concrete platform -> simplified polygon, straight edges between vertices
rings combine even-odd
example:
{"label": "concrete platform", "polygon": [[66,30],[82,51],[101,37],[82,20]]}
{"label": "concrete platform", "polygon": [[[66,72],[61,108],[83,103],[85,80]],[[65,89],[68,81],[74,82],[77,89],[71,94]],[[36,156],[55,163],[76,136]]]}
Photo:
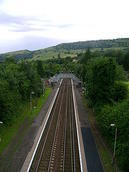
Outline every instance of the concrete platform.
{"label": "concrete platform", "polygon": [[82,138],[84,146],[84,150],[87,164],[87,168],[88,172],[104,172],[103,166],[101,162],[101,159],[99,155],[95,141],[91,130],[90,123],[88,119],[88,114],[86,113],[88,113],[86,109],[83,104],[82,96],[81,96],[78,88],[75,88],[75,93],[77,98],[77,102],[79,117],[80,125],[82,136]]}
{"label": "concrete platform", "polygon": [[88,172],[87,167],[87,165],[85,155],[83,142],[81,129],[80,124],[78,111],[78,107],[77,105],[75,93],[72,79],[71,81],[72,85],[73,99],[74,104],[75,116],[76,123],[77,133],[78,142],[79,150],[80,164],[81,168],[81,172]]}

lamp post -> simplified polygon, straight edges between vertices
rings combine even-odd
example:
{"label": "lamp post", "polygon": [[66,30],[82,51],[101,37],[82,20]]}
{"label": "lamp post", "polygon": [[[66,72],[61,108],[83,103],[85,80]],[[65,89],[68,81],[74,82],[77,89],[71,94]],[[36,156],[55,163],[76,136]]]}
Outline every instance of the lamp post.
{"label": "lamp post", "polygon": [[30,108],[32,111],[32,95],[34,95],[36,93],[32,91],[30,94]]}
{"label": "lamp post", "polygon": [[[0,124],[3,124],[2,120],[1,122],[0,120]],[[1,141],[1,136],[0,138],[0,143]]]}
{"label": "lamp post", "polygon": [[117,136],[117,128],[115,124],[110,124],[111,127],[116,127],[115,130],[115,134],[114,143],[114,147],[112,160],[112,164],[114,164],[115,156],[116,152],[116,148]]}
{"label": "lamp post", "polygon": [[38,107],[34,106],[33,109],[36,109]]}
{"label": "lamp post", "polygon": [[41,78],[42,86],[42,91],[44,97],[45,87],[45,83],[43,78]]}

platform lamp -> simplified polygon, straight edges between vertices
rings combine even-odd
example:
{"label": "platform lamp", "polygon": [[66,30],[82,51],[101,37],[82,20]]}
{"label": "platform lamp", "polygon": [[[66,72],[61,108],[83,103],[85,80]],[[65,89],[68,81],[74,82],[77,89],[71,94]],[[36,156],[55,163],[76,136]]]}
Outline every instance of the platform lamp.
{"label": "platform lamp", "polygon": [[114,143],[114,147],[112,159],[112,164],[114,164],[115,157],[116,153],[116,149],[117,135],[117,128],[115,124],[110,124],[111,127],[115,127],[115,132]]}
{"label": "platform lamp", "polygon": [[[0,120],[0,124],[3,124],[2,120],[1,122]],[[1,136],[0,138],[0,143],[1,141]]]}
{"label": "platform lamp", "polygon": [[45,82],[43,78],[41,78],[42,86],[42,91],[44,97],[45,89]]}
{"label": "platform lamp", "polygon": [[32,95],[36,94],[35,93],[33,90],[30,94],[30,109],[32,109]]}

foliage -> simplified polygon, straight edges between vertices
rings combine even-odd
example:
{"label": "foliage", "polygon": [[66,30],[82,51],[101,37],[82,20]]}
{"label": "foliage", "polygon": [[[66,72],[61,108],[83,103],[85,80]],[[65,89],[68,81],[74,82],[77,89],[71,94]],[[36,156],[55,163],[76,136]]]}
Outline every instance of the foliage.
{"label": "foliage", "polygon": [[128,71],[129,69],[129,50],[125,55],[123,61],[123,65],[126,71]]}
{"label": "foliage", "polygon": [[118,65],[118,64],[115,59],[116,58],[108,57],[93,57],[93,56],[92,52],[90,57],[84,65],[84,63],[79,67],[78,71],[80,71],[79,75],[82,80],[84,84],[84,87],[86,87],[86,94],[88,102],[89,105],[93,107],[97,116],[97,121],[101,130],[102,134],[105,136],[108,141],[108,143],[111,147],[113,150],[114,138],[114,134],[115,130],[109,126],[111,123],[115,123],[115,125],[118,129],[117,151],[116,152],[117,156],[116,157],[119,164],[121,168],[125,171],[129,171],[128,159],[129,155],[129,137],[128,133],[129,129],[129,103],[127,97],[128,99],[128,87],[126,74],[122,66]]}
{"label": "foliage", "polygon": [[[6,124],[10,124],[12,120],[16,117],[18,106],[24,102],[28,102],[30,98],[30,94],[33,90],[36,93],[33,95],[35,98],[40,96],[42,92],[42,85],[41,78],[48,78],[58,73],[63,72],[72,72],[76,74],[83,82],[83,86],[86,87],[86,94],[89,104],[94,108],[97,115],[97,120],[102,132],[106,138],[110,140],[110,144],[113,148],[114,136],[114,129],[110,129],[110,123],[115,123],[118,128],[117,158],[117,160],[122,168],[127,172],[129,169],[127,162],[129,152],[128,148],[129,140],[128,135],[129,108],[127,99],[129,87],[125,70],[127,71],[129,66],[129,59],[128,61],[129,54],[127,50],[112,50],[108,47],[117,47],[122,46],[127,47],[127,45],[121,43],[129,40],[117,39],[119,40],[101,41],[95,41],[79,43],[75,43],[69,44],[69,48],[64,44],[43,50],[38,50],[33,52],[34,57],[35,55],[35,60],[27,61],[24,60],[19,62],[15,61],[15,58],[7,58],[4,62],[0,64],[0,120],[4,121]],[[44,61],[38,60],[40,55],[44,57],[46,52],[50,59]],[[100,50],[92,51],[92,46],[99,47],[102,49]],[[76,51],[70,49],[79,48],[80,47],[86,51]],[[63,54],[61,51],[61,46],[63,50]],[[104,50],[105,47],[109,49]],[[128,156],[124,156],[126,150],[126,155]],[[77,57],[74,55],[77,54]]]}
{"label": "foliage", "polygon": [[89,48],[88,48],[86,52],[83,54],[81,54],[82,56],[80,60],[80,63],[84,64],[88,63],[87,62],[91,57],[91,52]]}
{"label": "foliage", "polygon": [[42,92],[42,85],[40,77],[37,70],[35,69],[37,69],[33,63],[26,62],[18,63],[15,62],[14,59],[8,58],[4,63],[0,64],[0,113],[0,120],[1,120],[6,123],[11,122],[11,120],[16,113],[13,113],[19,108],[17,108],[22,101],[29,101],[31,91],[33,91],[35,92],[35,96],[40,96]]}
{"label": "foliage", "polygon": [[116,101],[122,100],[126,98],[127,98],[128,93],[128,89],[127,85],[123,82],[115,82],[114,87],[112,91],[113,91],[113,99]]}
{"label": "foliage", "polygon": [[129,47],[129,38],[121,38],[123,39],[104,40],[86,41],[69,43],[59,44],[59,45],[43,49],[36,50],[34,51],[24,50],[6,53],[4,54],[0,54],[0,62],[4,61],[7,57],[8,58],[14,57],[17,61],[26,59],[33,60],[41,60],[56,59],[59,57],[64,58],[68,56],[73,57],[71,58],[76,58],[76,56],[81,57],[85,54],[84,52],[90,48],[90,49],[92,53],[92,57],[98,57],[103,56],[116,58],[118,63],[123,65],[126,70],[128,70],[129,66],[129,56],[127,53],[127,51]]}
{"label": "foliage", "polygon": [[71,43],[66,43],[60,44],[54,47],[55,48],[57,49],[55,50],[64,49],[69,50],[73,49],[74,50],[79,49],[84,50],[88,48],[109,48],[124,47],[128,47],[129,45],[129,39],[127,38],[123,39],[125,38],[121,39],[117,39],[109,40],[105,40],[89,41],[83,41]]}
{"label": "foliage", "polygon": [[20,51],[16,51],[3,54],[0,54],[0,61],[4,61],[4,59],[8,58],[12,58],[12,56],[15,60],[19,61],[18,60],[28,59],[33,57],[33,52],[28,50],[22,50]]}
{"label": "foliage", "polygon": [[13,58],[7,58],[4,62],[0,64],[0,112],[1,110],[0,116],[0,120],[1,120],[7,124],[12,122],[11,121],[11,120],[15,115],[19,105],[23,102],[30,101],[30,95],[33,90],[34,94],[33,97],[38,97],[41,95],[42,91],[42,83],[41,78],[48,78],[60,72],[70,72],[75,71],[76,65],[76,63],[73,63],[73,59],[69,56],[64,59],[59,56],[59,58],[55,59],[56,58],[45,61],[39,61],[41,60],[33,61],[25,61],[18,62]]}
{"label": "foliage", "polygon": [[92,59],[87,63],[86,74],[86,93],[88,98],[92,105],[94,105],[97,103],[102,103],[111,102],[112,96],[112,91],[115,79],[116,71],[116,63],[113,59],[105,58],[95,58],[97,59]]}
{"label": "foliage", "polygon": [[115,128],[111,128],[110,125],[111,123],[115,123],[115,124],[118,129],[117,146],[116,153],[117,157],[116,157],[119,164],[122,169],[124,169],[124,171],[129,171],[128,156],[129,158],[129,137],[128,133],[129,129],[129,101],[127,100],[124,101],[112,106],[110,105],[104,105],[104,106],[99,109],[101,109],[97,114],[97,119],[100,127],[103,134],[108,140],[109,143],[113,149],[114,137]]}
{"label": "foliage", "polygon": [[[24,122],[28,124],[25,129],[27,132],[27,129],[31,126],[29,126],[34,118],[40,111],[42,107],[45,103],[46,102],[48,97],[51,92],[51,90],[50,88],[46,88],[44,97],[42,94],[39,98],[34,97],[33,102],[36,106],[36,108],[31,111],[29,102],[20,103],[16,112],[14,113],[18,113],[17,119],[15,116],[12,116],[11,123],[10,125],[1,125],[0,132],[0,137],[2,138],[0,143],[0,155],[3,151],[11,141],[12,139],[17,133],[19,129],[20,126],[21,128],[21,125],[24,125]],[[21,139],[24,135],[25,130],[20,136],[19,143],[21,142]]]}
{"label": "foliage", "polygon": [[117,65],[116,68],[116,76],[115,80],[116,80],[120,81],[119,80],[123,81],[127,81],[127,76],[125,71],[124,70],[123,66],[121,65]]}

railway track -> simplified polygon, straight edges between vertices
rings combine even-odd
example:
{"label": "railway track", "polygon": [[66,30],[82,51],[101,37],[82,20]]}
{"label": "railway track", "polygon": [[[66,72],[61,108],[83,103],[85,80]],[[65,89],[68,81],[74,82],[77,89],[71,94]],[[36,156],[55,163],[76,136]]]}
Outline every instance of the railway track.
{"label": "railway track", "polygon": [[69,79],[63,79],[58,95],[55,102],[49,118],[45,129],[38,148],[30,168],[30,172],[80,172],[80,165],[79,156],[78,145],[76,127],[74,111],[73,99],[72,90],[71,80]]}

